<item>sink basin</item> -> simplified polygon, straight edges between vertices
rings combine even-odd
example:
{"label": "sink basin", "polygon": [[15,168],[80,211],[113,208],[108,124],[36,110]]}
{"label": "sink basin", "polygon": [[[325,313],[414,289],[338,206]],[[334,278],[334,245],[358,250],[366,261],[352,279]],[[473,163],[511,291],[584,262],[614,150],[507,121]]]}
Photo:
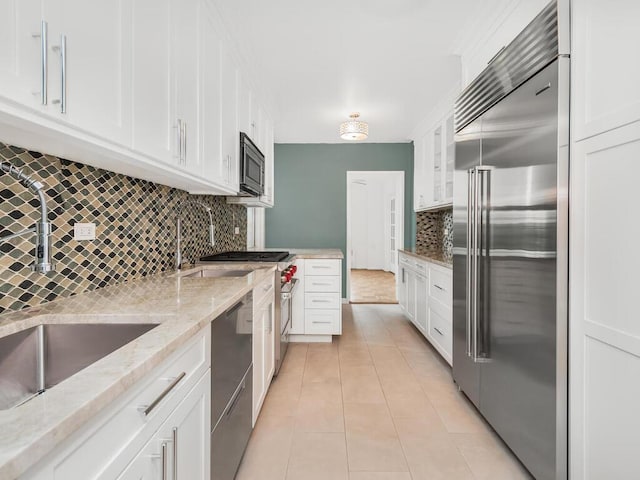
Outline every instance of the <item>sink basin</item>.
{"label": "sink basin", "polygon": [[150,330],[159,324],[48,324],[40,325],[0,338],[0,411],[21,405],[35,396],[40,394]]}
{"label": "sink basin", "polygon": [[187,274],[181,275],[179,276],[186,278],[191,278],[195,277],[199,278],[220,277],[242,277],[247,275],[254,270],[240,270],[218,269],[200,269],[200,270]]}

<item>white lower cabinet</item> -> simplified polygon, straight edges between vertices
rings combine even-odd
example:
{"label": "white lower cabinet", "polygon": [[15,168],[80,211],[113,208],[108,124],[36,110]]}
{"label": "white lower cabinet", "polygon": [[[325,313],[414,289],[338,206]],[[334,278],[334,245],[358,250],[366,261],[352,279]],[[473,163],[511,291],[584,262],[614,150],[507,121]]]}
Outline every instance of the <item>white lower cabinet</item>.
{"label": "white lower cabinet", "polygon": [[255,288],[253,295],[254,300],[253,331],[253,425],[255,425],[275,371],[275,344],[274,315],[275,300],[274,277],[270,277]]}
{"label": "white lower cabinet", "polygon": [[[210,393],[211,339],[210,328],[205,328],[191,340],[140,381],[128,392],[103,409],[89,422],[23,475],[20,479],[37,480],[82,480],[89,479],[110,480],[115,479],[174,478],[174,465],[179,478],[208,478],[210,457]],[[162,477],[163,462],[171,472]],[[164,463],[162,459],[162,446],[166,443]]]}
{"label": "white lower cabinet", "polygon": [[292,308],[292,324],[290,341],[295,342],[330,342],[333,335],[340,335],[342,331],[342,261],[338,259],[315,259],[296,259],[298,284]]}
{"label": "white lower cabinet", "polygon": [[118,478],[118,480],[164,479],[208,479],[210,475],[210,404],[211,378],[209,370],[200,380],[192,390],[135,458]]}
{"label": "white lower cabinet", "polygon": [[452,270],[400,252],[398,262],[400,269],[397,282],[397,294],[400,307],[404,314],[429,341],[448,363],[452,365]]}

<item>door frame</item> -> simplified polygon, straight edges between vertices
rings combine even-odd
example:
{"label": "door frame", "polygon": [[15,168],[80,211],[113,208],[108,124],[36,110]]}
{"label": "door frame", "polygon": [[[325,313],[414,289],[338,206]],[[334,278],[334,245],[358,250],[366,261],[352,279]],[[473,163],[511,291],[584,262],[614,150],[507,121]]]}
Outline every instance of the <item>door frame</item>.
{"label": "door frame", "polygon": [[350,303],[351,293],[351,266],[352,256],[351,251],[352,245],[351,222],[351,186],[354,181],[363,176],[378,175],[387,177],[391,176],[395,178],[396,187],[395,189],[397,198],[396,203],[396,213],[399,220],[396,225],[396,249],[404,248],[405,241],[404,237],[405,221],[405,171],[385,170],[383,171],[346,171],[346,232],[347,236],[346,247],[346,288],[345,297],[346,303]]}

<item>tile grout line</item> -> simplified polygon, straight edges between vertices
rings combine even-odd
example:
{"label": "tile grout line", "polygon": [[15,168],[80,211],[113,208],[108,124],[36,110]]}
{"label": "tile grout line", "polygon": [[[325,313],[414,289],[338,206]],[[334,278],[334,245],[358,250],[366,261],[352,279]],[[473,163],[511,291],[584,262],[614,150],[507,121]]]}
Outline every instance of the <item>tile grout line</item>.
{"label": "tile grout line", "polygon": [[[405,461],[410,478],[413,480],[413,474],[402,442],[394,419],[389,406],[386,392],[382,385],[382,382],[380,378],[376,364],[371,353],[370,348],[369,342],[365,338],[365,342],[367,346],[367,349],[371,358],[374,369],[376,373],[376,376],[380,385],[382,393],[385,399],[385,405],[390,417],[403,454],[403,457]],[[383,321],[384,329],[389,333],[389,331]],[[397,345],[393,339],[394,344],[394,348],[398,349]]]}

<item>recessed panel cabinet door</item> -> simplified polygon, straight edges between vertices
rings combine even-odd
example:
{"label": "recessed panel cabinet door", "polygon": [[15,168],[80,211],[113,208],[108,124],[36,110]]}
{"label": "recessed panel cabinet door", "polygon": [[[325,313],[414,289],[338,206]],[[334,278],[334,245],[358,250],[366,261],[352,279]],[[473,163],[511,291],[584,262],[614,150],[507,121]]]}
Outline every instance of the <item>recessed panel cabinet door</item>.
{"label": "recessed panel cabinet door", "polygon": [[[56,0],[53,5],[59,4],[59,10],[50,13],[59,15],[60,21],[51,23],[49,42],[56,50],[51,52],[51,67],[56,71],[51,74],[60,78],[57,87],[52,83],[51,98],[66,102],[66,113],[60,112],[61,117],[79,128],[116,143],[129,146],[130,140],[130,68],[131,62],[130,51],[130,3],[124,0],[104,1],[70,0]],[[66,56],[66,69],[62,69],[61,54]],[[66,50],[62,45],[61,38],[66,35]],[[63,108],[62,103],[57,106]]]}
{"label": "recessed panel cabinet door", "polygon": [[199,0],[172,0],[172,13],[173,31],[171,60],[173,65],[172,69],[175,79],[176,117],[182,122],[183,130],[182,168],[197,175],[202,175],[202,166],[199,153],[199,91],[199,40],[201,4]]}
{"label": "recessed panel cabinet door", "polygon": [[223,171],[228,172],[225,177],[227,185],[234,191],[237,192],[239,188],[239,143],[238,120],[238,82],[237,67],[231,54],[230,49],[223,44],[221,54],[221,88],[222,96],[221,101],[222,129],[222,145]]}
{"label": "recessed panel cabinet door", "polygon": [[203,175],[208,180],[224,186],[228,186],[230,173],[228,167],[228,162],[222,157],[222,127],[221,104],[221,40],[207,15],[203,15],[201,22],[202,33],[201,38],[202,85],[201,90],[201,136]]}
{"label": "recessed panel cabinet door", "polygon": [[137,151],[168,163],[177,161],[177,138],[178,132],[175,126],[171,78],[170,48],[171,38],[171,12],[169,0],[132,0],[132,75],[133,97],[133,148]]}
{"label": "recessed panel cabinet door", "polygon": [[42,54],[42,40],[39,36],[41,32],[41,21],[43,17],[42,0],[0,0],[0,96],[22,104],[35,107],[43,103],[41,82],[44,65]]}

